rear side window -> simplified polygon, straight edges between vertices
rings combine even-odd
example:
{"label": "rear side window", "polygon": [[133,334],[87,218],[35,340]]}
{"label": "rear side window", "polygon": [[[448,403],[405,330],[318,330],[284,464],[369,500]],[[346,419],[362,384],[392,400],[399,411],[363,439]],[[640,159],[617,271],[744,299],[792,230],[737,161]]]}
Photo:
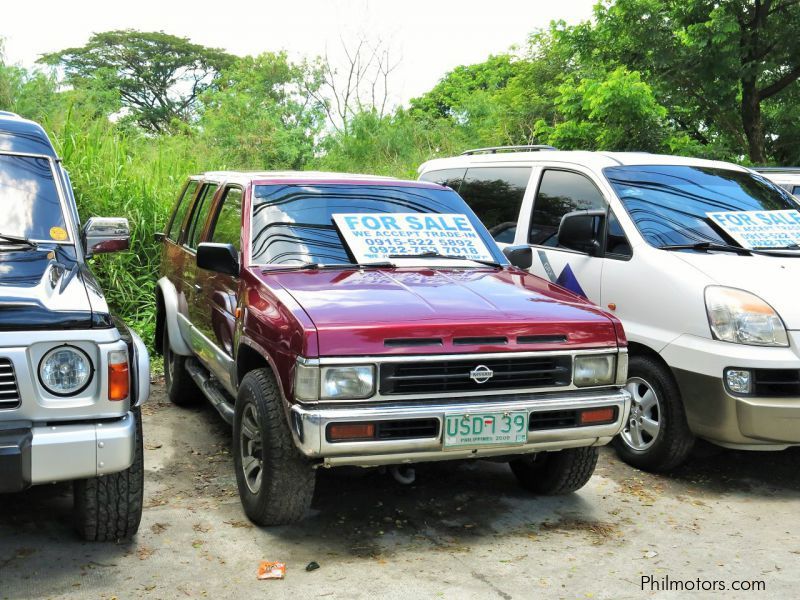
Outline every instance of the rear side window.
{"label": "rear side window", "polygon": [[478,167],[469,169],[458,192],[486,226],[495,241],[502,243],[513,243],[516,232],[517,223],[524,195],[531,173],[531,167]]}
{"label": "rear side window", "polygon": [[211,242],[232,244],[238,250],[240,250],[241,218],[242,212],[242,202],[243,192],[241,188],[235,187],[231,187],[226,189],[210,238]]}
{"label": "rear side window", "polygon": [[182,225],[186,214],[199,184],[197,181],[190,181],[184,190],[184,192],[179,199],[173,212],[173,217],[166,237],[175,243],[179,240]]}
{"label": "rear side window", "polygon": [[465,167],[460,169],[447,169],[436,171],[430,171],[420,176],[419,179],[425,181],[435,183],[449,187],[455,191],[458,192],[466,173]]}
{"label": "rear side window", "polygon": [[188,232],[185,243],[190,249],[196,249],[199,238],[202,233],[209,214],[218,185],[216,184],[206,184],[201,192],[201,195],[196,202],[188,228]]}
{"label": "rear side window", "polygon": [[542,175],[541,182],[534,203],[529,240],[530,244],[558,247],[557,234],[563,216],[571,212],[581,210],[605,210],[605,200],[600,192],[590,179],[578,173],[559,170],[546,170]]}

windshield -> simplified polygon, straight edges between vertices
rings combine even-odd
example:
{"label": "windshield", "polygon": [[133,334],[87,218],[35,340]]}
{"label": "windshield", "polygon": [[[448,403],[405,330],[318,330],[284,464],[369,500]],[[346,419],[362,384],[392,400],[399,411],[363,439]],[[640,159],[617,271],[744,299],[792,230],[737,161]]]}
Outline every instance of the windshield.
{"label": "windshield", "polygon": [[3,215],[0,221],[0,234],[19,237],[40,241],[64,241],[68,239],[67,229],[53,174],[49,160],[41,158],[0,154],[0,211]]}
{"label": "windshield", "polygon": [[732,240],[713,227],[706,215],[711,212],[730,211],[786,210],[796,209],[797,205],[788,194],[763,178],[748,172],[705,167],[660,165],[656,166],[623,166],[605,168],[604,172],[639,231],[648,243],[656,247],[675,245],[689,245],[706,242],[714,244],[731,244]]}
{"label": "windshield", "polygon": [[[352,256],[333,221],[333,215],[359,213],[425,213],[460,214],[466,216],[497,262],[505,264],[505,260],[486,229],[458,195],[450,189],[430,189],[421,187],[380,185],[316,184],[296,185],[257,185],[254,189],[252,208],[252,260],[254,264],[296,265],[305,263],[332,264],[354,263]],[[477,266],[473,263],[466,262],[464,266]]]}

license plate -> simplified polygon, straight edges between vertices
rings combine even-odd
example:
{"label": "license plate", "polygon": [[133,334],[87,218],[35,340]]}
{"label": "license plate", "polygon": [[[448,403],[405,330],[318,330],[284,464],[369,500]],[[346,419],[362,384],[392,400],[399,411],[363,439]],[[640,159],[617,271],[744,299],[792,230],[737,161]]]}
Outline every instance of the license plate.
{"label": "license plate", "polygon": [[471,413],[445,414],[444,448],[458,448],[478,446],[513,445],[524,444],[527,440],[528,416],[525,411],[517,412],[479,413]]}

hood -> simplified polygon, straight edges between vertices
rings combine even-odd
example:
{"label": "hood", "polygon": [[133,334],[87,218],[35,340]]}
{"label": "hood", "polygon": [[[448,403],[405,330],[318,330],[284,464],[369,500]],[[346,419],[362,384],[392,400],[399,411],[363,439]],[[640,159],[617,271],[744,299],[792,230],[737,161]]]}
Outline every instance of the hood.
{"label": "hood", "polygon": [[712,280],[708,283],[742,289],[757,295],[773,307],[782,318],[788,329],[800,329],[800,255],[795,257],[764,256],[760,255],[744,256],[714,253],[675,252],[674,256],[696,268]]}
{"label": "hood", "polygon": [[86,285],[86,275],[80,264],[63,248],[57,246],[53,248],[41,248],[33,250],[0,251],[0,330],[17,330],[75,328],[90,328],[93,323],[93,312]]}
{"label": "hood", "polygon": [[262,278],[278,284],[291,294],[311,319],[317,329],[320,355],[462,353],[488,351],[525,351],[571,347],[606,347],[618,345],[614,321],[609,315],[563,288],[521,271],[470,269],[436,270],[419,268],[390,270],[298,271],[261,274]]}

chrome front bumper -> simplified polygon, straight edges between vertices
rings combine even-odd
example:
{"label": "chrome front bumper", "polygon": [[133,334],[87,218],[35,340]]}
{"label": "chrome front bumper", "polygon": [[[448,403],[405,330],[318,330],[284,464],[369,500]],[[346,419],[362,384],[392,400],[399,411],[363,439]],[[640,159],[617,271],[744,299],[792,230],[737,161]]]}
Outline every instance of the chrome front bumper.
{"label": "chrome front bumper", "polygon": [[[552,394],[519,394],[497,397],[472,398],[468,401],[444,402],[433,400],[429,403],[400,403],[340,408],[295,405],[291,407],[291,424],[296,443],[303,454],[312,459],[320,459],[324,466],[368,466],[509,455],[606,444],[621,431],[630,407],[630,395],[624,390],[589,391],[558,395]],[[600,407],[616,407],[616,419],[614,423],[565,428],[528,431],[526,443],[522,445],[443,449],[442,434],[445,414],[453,413],[526,412],[530,421],[530,414],[539,411],[576,410]],[[327,425],[331,423],[415,419],[437,419],[439,436],[424,438],[344,442],[329,442],[326,438]]]}

